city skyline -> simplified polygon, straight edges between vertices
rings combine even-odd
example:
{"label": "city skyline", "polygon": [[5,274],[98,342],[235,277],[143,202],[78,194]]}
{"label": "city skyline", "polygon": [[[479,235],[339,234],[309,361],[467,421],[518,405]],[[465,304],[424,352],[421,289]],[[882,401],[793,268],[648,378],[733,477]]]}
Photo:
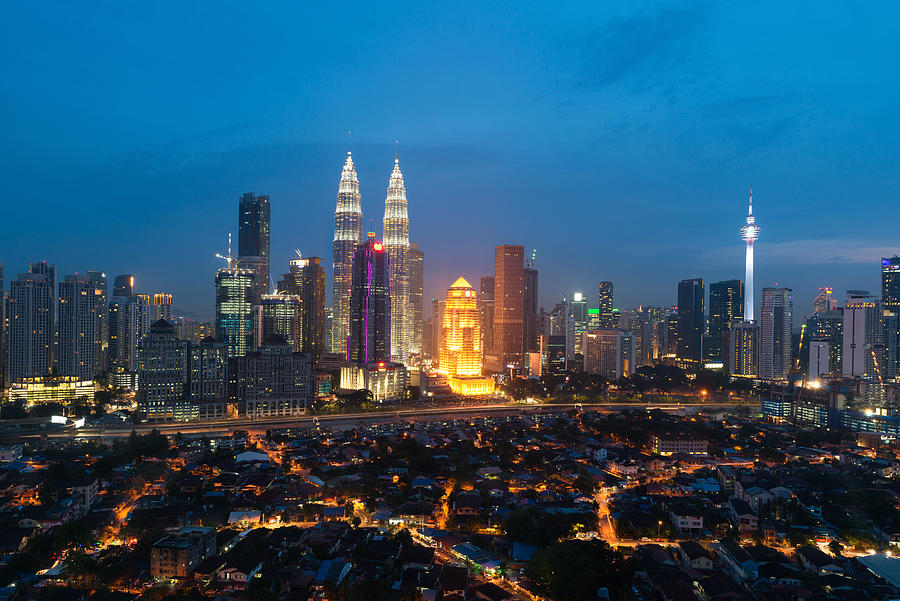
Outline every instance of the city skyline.
{"label": "city skyline", "polygon": [[[10,79],[21,92],[0,99],[11,120],[2,169],[11,198],[7,244],[0,252],[8,274],[19,273],[34,258],[56,262],[61,273],[135,273],[141,289],[173,291],[176,308],[211,317],[210,281],[219,265],[212,256],[233,226],[234,199],[246,190],[271,196],[273,216],[271,257],[273,273],[283,271],[294,250],[327,258],[336,169],[346,129],[352,129],[365,217],[378,219],[395,138],[403,144],[405,181],[414,199],[415,238],[428,257],[425,297],[441,296],[443,283],[461,274],[473,281],[490,272],[494,244],[537,245],[541,305],[548,309],[569,290],[593,290],[601,280],[615,281],[618,307],[675,303],[674,282],[695,276],[711,282],[741,277],[742,246],[733,242],[733,224],[745,215],[744,194],[750,181],[757,187],[757,212],[767,231],[756,252],[756,288],[784,284],[794,289],[798,319],[806,313],[818,287],[877,290],[877,258],[898,252],[889,225],[866,216],[889,208],[897,167],[885,161],[900,124],[889,110],[898,96],[897,82],[882,77],[876,57],[890,56],[888,31],[864,12],[821,6],[811,28],[798,30],[796,48],[779,39],[784,25],[743,7],[669,8],[650,5],[637,8],[588,7],[577,17],[527,8],[503,28],[504,11],[484,10],[478,23],[443,28],[444,37],[413,54],[381,16],[349,18],[355,42],[337,53],[317,30],[302,40],[284,39],[285,27],[307,22],[305,12],[255,13],[239,24],[269,30],[283,51],[273,58],[254,48],[231,49],[228,32],[239,25],[233,15],[211,14],[214,25],[197,31],[177,22],[172,37],[184,43],[177,52],[225,47],[227,57],[264,64],[257,74],[223,67],[226,83],[204,79],[200,90],[185,70],[143,55],[129,43],[113,58],[65,25],[71,7],[60,6],[41,23],[73,56],[59,64],[53,42],[40,52],[18,38],[30,30],[33,16],[13,11],[9,22],[19,24],[2,43],[10,58]],[[353,64],[372,43],[386,45],[365,63],[368,74],[353,100],[309,93],[336,72],[361,73]],[[149,30],[119,27],[138,15],[123,7],[92,19],[91,39],[148,39]],[[184,88],[178,104],[164,103],[130,75],[135,65],[153,69],[166,82],[157,89]],[[467,72],[459,87],[450,78],[468,58],[448,52],[464,37],[489,66]],[[446,67],[395,96],[394,78],[415,72],[430,60]],[[570,236],[571,211],[604,216],[591,226],[598,235]],[[409,32],[416,40],[432,37],[434,24],[413,9]],[[309,71],[308,84],[283,83],[272,72],[299,65]],[[257,89],[257,76],[271,86],[266,96],[240,94],[232,101],[224,90]],[[494,69],[504,42],[519,59],[511,69]],[[848,200],[862,195],[871,211],[847,212]],[[73,98],[64,112],[46,102],[62,94]],[[640,229],[615,226],[634,220],[635,210],[644,217]],[[547,211],[546,207],[564,199],[570,211]],[[463,231],[470,237],[462,244],[448,232]],[[146,20],[169,22],[163,9]],[[562,52],[573,51],[576,61],[559,61]],[[768,52],[758,54],[756,40],[766,40]],[[470,226],[466,217],[475,211],[483,218]],[[571,257],[609,257],[600,261],[574,261]],[[78,60],[89,63],[86,71],[72,69]],[[474,33],[496,30],[496,40]],[[728,35],[751,28],[755,36]],[[553,172],[553,187],[541,178]],[[29,218],[36,207],[45,218]]]}

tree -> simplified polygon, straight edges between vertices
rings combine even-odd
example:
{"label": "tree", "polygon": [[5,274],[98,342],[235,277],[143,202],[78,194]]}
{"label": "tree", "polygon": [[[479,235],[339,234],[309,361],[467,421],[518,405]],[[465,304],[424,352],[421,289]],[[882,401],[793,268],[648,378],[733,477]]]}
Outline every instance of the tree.
{"label": "tree", "polygon": [[586,472],[582,472],[573,482],[574,487],[585,495],[593,495],[595,488],[595,484],[590,475]]}
{"label": "tree", "polygon": [[840,556],[843,548],[843,545],[837,540],[831,540],[829,543],[829,549],[834,556]]}
{"label": "tree", "polygon": [[635,571],[634,564],[603,541],[595,540],[586,541],[574,540],[565,540],[537,550],[534,555],[527,569],[527,574],[540,592],[557,601],[578,601],[595,597],[597,589],[601,587],[608,587],[612,592],[630,585]]}

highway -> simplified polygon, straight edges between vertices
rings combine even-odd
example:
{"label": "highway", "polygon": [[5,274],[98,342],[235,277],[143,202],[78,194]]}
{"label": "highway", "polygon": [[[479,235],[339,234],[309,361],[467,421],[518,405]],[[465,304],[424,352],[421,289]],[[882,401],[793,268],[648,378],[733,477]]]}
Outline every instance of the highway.
{"label": "highway", "polygon": [[391,411],[379,411],[344,414],[283,416],[251,419],[244,418],[198,422],[123,424],[101,428],[88,426],[80,428],[68,427],[55,430],[33,431],[0,430],[0,437],[5,440],[54,439],[92,439],[103,440],[127,437],[131,432],[146,433],[155,430],[168,434],[220,436],[229,435],[236,431],[263,432],[268,429],[304,428],[316,426],[327,426],[338,430],[379,423],[430,421],[464,419],[473,417],[551,413],[574,409],[615,411],[625,409],[651,409],[674,410],[689,408],[713,410],[741,407],[753,407],[751,403],[733,402],[705,402],[661,404],[657,403],[612,402],[606,403],[526,404],[497,403],[467,406],[421,407]]}

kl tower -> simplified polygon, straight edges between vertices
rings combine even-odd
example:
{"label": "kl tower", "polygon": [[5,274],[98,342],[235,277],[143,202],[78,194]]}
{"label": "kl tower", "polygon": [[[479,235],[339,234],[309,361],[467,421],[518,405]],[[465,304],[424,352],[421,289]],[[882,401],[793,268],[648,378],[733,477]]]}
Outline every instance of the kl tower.
{"label": "kl tower", "polygon": [[746,220],[746,224],[742,226],[740,231],[742,239],[746,242],[746,267],[744,289],[744,322],[752,322],[755,320],[754,307],[754,298],[753,277],[754,265],[753,261],[754,253],[754,243],[758,238],[760,229],[756,222],[752,212],[752,186],[750,190],[749,207],[749,212]]}

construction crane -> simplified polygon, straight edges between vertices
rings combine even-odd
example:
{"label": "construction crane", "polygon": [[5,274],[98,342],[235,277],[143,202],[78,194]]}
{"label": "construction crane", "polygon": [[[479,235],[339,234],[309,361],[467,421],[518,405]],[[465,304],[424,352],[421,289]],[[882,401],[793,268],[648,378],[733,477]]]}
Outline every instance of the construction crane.
{"label": "construction crane", "polygon": [[526,262],[526,268],[533,269],[535,264],[537,248],[538,238],[536,237],[535,243],[532,252],[531,257]]}
{"label": "construction crane", "polygon": [[800,341],[799,343],[797,356],[795,360],[793,372],[798,374],[800,371],[800,359],[802,352],[803,345],[805,338],[806,328],[806,324],[802,324],[801,329]]}
{"label": "construction crane", "polygon": [[231,231],[228,234],[228,239],[227,256],[223,256],[223,255],[217,252],[214,257],[225,260],[228,268],[231,267],[234,260],[232,254],[232,240]]}

